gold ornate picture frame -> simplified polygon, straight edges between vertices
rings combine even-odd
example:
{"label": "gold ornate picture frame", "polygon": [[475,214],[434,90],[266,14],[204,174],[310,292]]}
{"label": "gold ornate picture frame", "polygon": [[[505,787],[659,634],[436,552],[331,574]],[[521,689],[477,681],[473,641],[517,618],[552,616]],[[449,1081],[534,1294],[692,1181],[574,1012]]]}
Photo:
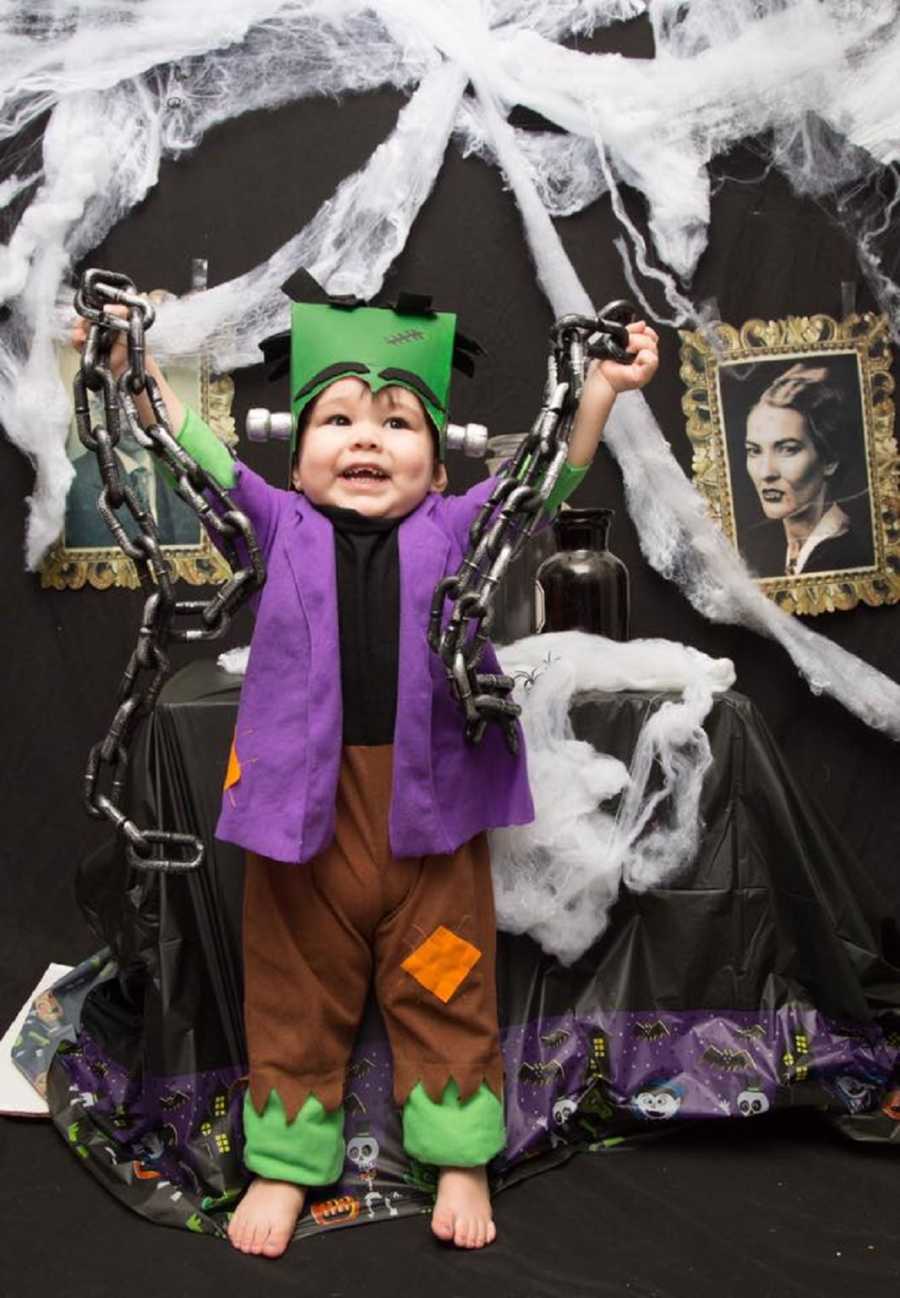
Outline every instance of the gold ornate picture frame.
{"label": "gold ornate picture frame", "polygon": [[900,461],[895,435],[889,323],[884,315],[865,313],[837,320],[823,314],[772,321],[752,319],[737,327],[718,321],[698,332],[681,331],[680,372],[686,391],[682,401],[693,451],[693,481],[708,502],[709,512],[744,559],[763,591],[788,612],[813,614],[900,601]]}
{"label": "gold ornate picture frame", "polygon": [[[139,584],[135,566],[116,544],[96,508],[102,484],[95,456],[80,444],[73,414],[66,450],[77,472],[67,497],[65,529],[58,543],[48,551],[41,568],[41,586],[55,589],[83,589],[136,588]],[[126,444],[124,438],[118,449],[120,469],[135,485],[136,474],[140,479],[139,495],[146,499],[158,525],[162,547],[174,576],[192,585],[220,584],[231,574],[227,563],[211,543],[198,518],[157,471],[151,453]],[[231,410],[235,388],[230,376],[211,376],[206,358],[198,358],[194,364],[167,368],[166,377],[182,401],[196,410],[227,446],[237,441]],[[59,349],[60,374],[69,391],[81,358],[72,347]],[[158,290],[148,296],[157,301],[170,295]],[[95,420],[102,420],[102,406],[98,405]]]}

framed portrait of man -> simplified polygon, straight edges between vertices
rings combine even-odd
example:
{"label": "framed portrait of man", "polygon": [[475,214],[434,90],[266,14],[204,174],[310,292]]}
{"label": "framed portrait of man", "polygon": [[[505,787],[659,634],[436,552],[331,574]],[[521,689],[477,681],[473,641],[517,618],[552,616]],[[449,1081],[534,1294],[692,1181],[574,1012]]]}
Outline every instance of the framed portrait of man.
{"label": "framed portrait of man", "polygon": [[684,406],[694,452],[693,477],[711,512],[763,590],[788,611],[810,614],[900,601],[900,465],[894,433],[890,339],[887,318],[869,313],[838,321],[823,315],[772,321],[751,320],[738,328],[719,322],[700,332],[682,332],[681,375],[686,387]]}
{"label": "framed portrait of man", "polygon": [[[103,486],[96,454],[84,447],[78,436],[73,410],[66,448],[75,472],[67,497],[64,529],[59,541],[48,553],[41,570],[42,586],[58,589],[137,587],[137,570],[117,544],[96,506]],[[194,585],[219,584],[229,575],[228,565],[211,544],[196,514],[180,496],[160,470],[157,458],[132,436],[123,418],[121,436],[114,451],[122,479],[153,516],[172,574]],[[167,368],[166,377],[182,401],[196,410],[228,446],[236,440],[231,410],[233,383],[229,377],[211,378],[205,358],[198,357],[195,362]],[[64,347],[58,352],[61,376],[69,391],[81,360],[73,348]],[[91,393],[92,425],[105,422],[101,396]],[[118,515],[130,539],[137,535],[137,524],[126,509]]]}

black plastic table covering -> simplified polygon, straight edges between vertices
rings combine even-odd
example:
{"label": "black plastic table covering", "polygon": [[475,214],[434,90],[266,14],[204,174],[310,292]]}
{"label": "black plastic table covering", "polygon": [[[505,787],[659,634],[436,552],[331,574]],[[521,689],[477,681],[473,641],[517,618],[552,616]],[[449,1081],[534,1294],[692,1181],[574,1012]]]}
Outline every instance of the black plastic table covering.
{"label": "black plastic table covering", "polygon": [[[498,972],[506,1082],[507,1148],[490,1167],[495,1190],[567,1158],[578,1149],[601,1150],[684,1121],[747,1121],[772,1110],[799,1106],[827,1111],[848,1135],[869,1141],[900,1141],[900,942],[895,921],[850,852],[793,780],[757,711],[746,698],[732,692],[718,699],[706,723],[714,760],[703,789],[701,849],[693,865],[669,885],[636,896],[623,890],[603,938],[575,964],[565,969],[526,938],[501,935]],[[246,1069],[241,1021],[240,933],[242,853],[213,837],[241,682],[209,662],[197,662],[171,678],[137,747],[131,770],[130,808],[137,822],[197,832],[208,846],[203,868],[187,877],[130,872],[114,846],[84,864],[78,886],[80,903],[106,946],[55,989],[60,1008],[47,1089],[54,1121],[85,1166],[125,1204],[155,1221],[221,1237],[246,1179],[241,1162],[241,1112]],[[379,1147],[375,1171],[347,1160],[340,1183],[313,1194],[299,1234],[430,1210],[436,1171],[406,1158],[391,1097],[389,1051],[375,1004],[370,1003],[348,1073],[346,1138],[364,1134]],[[571,716],[576,735],[627,762],[645,718],[667,695],[630,692],[578,696]]]}

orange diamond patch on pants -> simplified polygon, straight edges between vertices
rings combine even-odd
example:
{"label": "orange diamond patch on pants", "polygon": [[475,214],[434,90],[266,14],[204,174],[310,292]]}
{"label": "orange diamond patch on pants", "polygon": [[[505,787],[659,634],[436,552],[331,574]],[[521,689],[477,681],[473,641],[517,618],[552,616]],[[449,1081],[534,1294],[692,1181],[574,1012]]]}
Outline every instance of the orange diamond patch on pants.
{"label": "orange diamond patch on pants", "polygon": [[250,1062],[250,1094],[256,1113],[262,1113],[272,1090],[277,1090],[289,1122],[312,1093],[329,1112],[341,1106],[346,1071],[370,986],[374,986],[393,1054],[395,1101],[402,1105],[418,1081],[437,1104],[452,1077],[464,1102],[485,1083],[499,1099],[502,1095],[502,1061],[499,1048],[495,978],[495,920],[489,855],[485,835],[479,835],[450,855],[396,859],[389,850],[388,821],[392,781],[392,746],[343,748],[336,807],[336,831],[331,845],[306,865],[291,865],[247,854],[244,910],[245,1016]]}
{"label": "orange diamond patch on pants", "polygon": [[403,963],[402,968],[446,1004],[481,956],[481,952],[471,944],[441,925]]}

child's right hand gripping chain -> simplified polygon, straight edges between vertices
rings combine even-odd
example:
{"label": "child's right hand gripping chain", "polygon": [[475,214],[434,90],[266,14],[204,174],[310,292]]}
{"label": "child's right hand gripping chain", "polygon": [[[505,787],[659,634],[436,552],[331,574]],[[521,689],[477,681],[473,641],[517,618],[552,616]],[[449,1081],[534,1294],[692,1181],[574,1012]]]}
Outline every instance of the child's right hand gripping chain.
{"label": "child's right hand gripping chain", "polygon": [[[180,429],[184,419],[184,407],[149,351],[145,351],[144,364],[145,373],[154,379],[172,430]],[[114,379],[118,380],[129,364],[127,333],[119,329],[113,336],[105,359],[105,363]],[[77,352],[83,353],[93,322],[79,314],[75,318],[70,331],[70,343]],[[141,425],[146,428],[156,422],[156,414],[144,390],[135,396],[135,408]],[[124,305],[110,304],[105,307],[105,315],[128,319],[128,310]]]}

